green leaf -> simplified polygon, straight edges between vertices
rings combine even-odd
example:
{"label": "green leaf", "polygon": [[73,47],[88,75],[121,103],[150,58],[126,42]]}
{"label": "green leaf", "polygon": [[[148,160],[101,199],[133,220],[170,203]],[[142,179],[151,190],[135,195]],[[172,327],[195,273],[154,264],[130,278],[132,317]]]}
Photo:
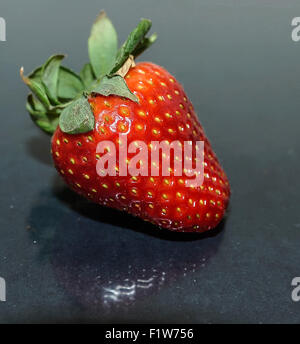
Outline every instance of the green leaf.
{"label": "green leaf", "polygon": [[36,98],[31,94],[29,94],[27,98],[27,102],[26,107],[28,111],[33,113],[40,114],[46,114],[47,110],[43,104]]}
{"label": "green leaf", "polygon": [[47,111],[43,104],[31,94],[29,94],[27,98],[26,108],[28,112],[29,112],[34,123],[44,131],[49,134],[52,134],[55,130],[58,124],[58,116],[51,115],[47,115]]}
{"label": "green leaf", "polygon": [[156,40],[157,38],[157,34],[155,33],[149,37],[145,37],[138,45],[132,53],[132,54],[135,58],[142,54],[145,50],[149,48]]}
{"label": "green leaf", "polygon": [[53,134],[57,127],[58,126],[59,118],[57,117],[58,118],[54,118],[53,121],[43,120],[44,119],[38,120],[35,123],[35,124],[44,131],[49,134]]}
{"label": "green leaf", "polygon": [[92,67],[90,63],[86,63],[88,64],[85,64],[80,73],[80,76],[84,84],[85,88],[87,88],[92,84],[95,79],[95,78]]}
{"label": "green leaf", "polygon": [[75,73],[69,69],[65,67],[61,66],[59,71],[58,84],[58,97],[59,99],[68,100],[74,99],[78,94],[84,90],[84,86],[80,77]]}
{"label": "green leaf", "polygon": [[64,55],[54,55],[49,58],[43,66],[42,69],[42,82],[48,96],[51,102],[55,105],[59,104],[59,103],[57,95],[57,88],[59,73],[60,66],[61,62],[64,58]]}
{"label": "green leaf", "polygon": [[42,67],[39,67],[37,68],[32,72],[28,75],[28,79],[29,78],[37,82],[41,83],[42,73]]}
{"label": "green leaf", "polygon": [[[85,87],[80,77],[76,73],[69,69],[63,66],[60,66],[59,70],[57,88],[57,93],[58,99],[65,100],[70,100],[75,98],[79,93],[83,91]],[[41,84],[42,85],[42,67],[39,67],[31,73],[28,77],[29,78]]]}
{"label": "green leaf", "polygon": [[112,67],[115,61],[118,46],[118,42],[116,30],[104,11],[101,11],[98,17],[92,27],[90,36],[88,40],[88,48],[90,61],[95,75],[98,78],[108,73]]}
{"label": "green leaf", "polygon": [[138,25],[129,35],[127,39],[120,49],[119,50],[116,59],[116,61],[112,69],[109,74],[109,75],[113,75],[115,73],[119,70],[128,58],[129,56],[137,47],[144,38],[150,29],[152,24],[150,20],[146,19],[142,19]]}
{"label": "green leaf", "polygon": [[87,99],[83,96],[72,102],[68,107],[63,110],[59,118],[59,125],[61,130],[66,133],[70,134],[74,134],[85,133],[90,131],[94,129],[94,122],[95,122],[93,113],[89,103]]}
{"label": "green leaf", "polygon": [[114,95],[127,98],[137,103],[139,102],[137,97],[130,91],[124,79],[119,75],[115,75],[111,77],[109,77],[105,76],[92,90],[93,93],[97,93],[105,96]]}
{"label": "green leaf", "polygon": [[48,98],[44,88],[42,87],[44,86],[37,81],[36,82],[36,78],[31,79],[31,78],[24,76],[23,72],[23,68],[21,68],[20,73],[21,77],[25,84],[29,87],[36,97],[40,100],[42,104],[44,104],[46,108],[50,108],[52,106],[51,105]]}

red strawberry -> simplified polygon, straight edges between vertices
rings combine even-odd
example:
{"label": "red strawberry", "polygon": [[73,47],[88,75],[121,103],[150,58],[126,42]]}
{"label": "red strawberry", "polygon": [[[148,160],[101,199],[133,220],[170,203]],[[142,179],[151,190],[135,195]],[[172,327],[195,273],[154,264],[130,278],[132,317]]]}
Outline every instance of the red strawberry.
{"label": "red strawberry", "polygon": [[[101,77],[92,87],[87,86],[91,93],[85,95],[70,104],[62,101],[62,105],[53,103],[60,100],[59,89],[61,68],[56,61],[58,73],[56,96],[47,91],[47,83],[41,78],[48,98],[52,99],[52,109],[48,107],[48,126],[39,124],[44,130],[51,131],[56,125],[53,114],[64,109],[59,120],[59,124],[52,138],[52,154],[56,168],[69,186],[82,195],[97,203],[125,211],[162,227],[177,231],[193,231],[200,232],[216,227],[223,217],[229,200],[230,190],[227,178],[218,161],[205,135],[192,106],[180,84],[163,68],[151,63],[140,63],[133,68],[133,60],[129,55],[135,56],[154,41],[155,36],[144,38],[150,27],[148,22],[142,21],[136,30],[129,37],[128,41],[123,45],[105,77]],[[150,158],[151,142],[166,140],[170,142],[177,140],[184,146],[184,141],[204,141],[204,180],[201,186],[187,187],[184,182],[189,179],[185,174],[175,177],[173,165],[175,159],[171,158],[170,176],[143,176],[119,176],[120,163],[118,154],[123,138],[127,140],[127,144],[140,139],[147,144]],[[98,142],[110,141],[116,144],[116,176],[101,176],[97,171],[97,164],[103,155],[97,152]],[[89,42],[94,41],[93,33],[103,20],[111,24],[103,14],[95,24]],[[25,80],[32,90],[37,93],[32,84],[32,80],[36,80],[36,76],[33,74]],[[35,116],[37,105],[29,98],[31,114]],[[93,55],[90,50],[92,64],[89,76],[96,74],[97,66],[93,65]],[[51,59],[41,71],[47,75],[47,66],[54,67]],[[127,47],[137,36],[141,36],[133,46]],[[128,164],[135,154],[128,154]],[[165,157],[161,156],[159,161],[160,167]],[[39,103],[43,103],[41,95],[38,93]],[[122,78],[124,74],[128,88]],[[114,75],[118,70],[119,76]],[[46,130],[50,125],[51,130]],[[48,82],[50,86],[54,83]]]}

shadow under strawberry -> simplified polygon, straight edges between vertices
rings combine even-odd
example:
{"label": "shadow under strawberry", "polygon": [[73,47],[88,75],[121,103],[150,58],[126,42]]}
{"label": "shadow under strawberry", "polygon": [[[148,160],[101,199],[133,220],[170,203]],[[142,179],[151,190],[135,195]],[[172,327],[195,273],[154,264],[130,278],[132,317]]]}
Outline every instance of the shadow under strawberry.
{"label": "shadow under strawberry", "polygon": [[87,200],[66,187],[62,187],[62,188],[55,190],[56,197],[68,207],[75,211],[82,216],[95,221],[129,229],[146,234],[147,235],[170,241],[186,241],[199,240],[216,236],[223,230],[226,220],[225,218],[216,228],[206,232],[198,233],[185,232],[187,233],[170,231],[156,226],[139,218],[129,214],[112,208],[101,206]]}
{"label": "shadow under strawberry", "polygon": [[166,230],[161,230],[151,225],[125,214],[93,204],[69,190],[55,177],[53,188],[45,190],[36,201],[29,216],[30,238],[35,241],[40,248],[37,259],[51,264],[58,285],[62,287],[67,297],[73,300],[76,311],[73,321],[82,319],[89,320],[114,321],[127,319],[128,313],[135,314],[136,310],[145,319],[151,320],[151,316],[144,314],[144,304],[149,302],[149,297],[155,297],[169,288],[173,290],[185,280],[201,279],[201,274],[211,258],[217,251],[223,237],[222,233],[215,235],[225,227],[225,222],[209,234],[172,233]]}
{"label": "shadow under strawberry", "polygon": [[31,137],[26,141],[26,145],[27,153],[36,160],[44,164],[49,166],[53,166],[53,162],[52,158],[50,154],[50,150],[51,148],[49,140],[49,136],[42,135],[38,135],[36,136]]}

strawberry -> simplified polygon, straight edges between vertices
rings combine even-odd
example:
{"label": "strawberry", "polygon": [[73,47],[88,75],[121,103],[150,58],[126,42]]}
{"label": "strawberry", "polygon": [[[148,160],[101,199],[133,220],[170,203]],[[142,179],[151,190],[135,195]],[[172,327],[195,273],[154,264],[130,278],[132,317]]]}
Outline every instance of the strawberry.
{"label": "strawberry", "polygon": [[[156,35],[145,37],[151,26],[151,21],[142,20],[117,52],[116,47],[116,36],[114,28],[105,13],[101,13],[93,27],[89,41],[90,64],[86,64],[79,76],[60,65],[63,55],[52,56],[44,65],[25,78],[21,70],[22,78],[36,96],[28,95],[27,108],[36,124],[48,133],[54,133],[52,139],[52,154],[55,166],[68,185],[76,192],[96,203],[128,212],[160,227],[176,231],[187,231],[202,232],[216,227],[223,217],[229,201],[230,189],[227,178],[198,120],[193,107],[182,87],[173,76],[160,66],[147,62],[135,64],[134,59],[155,41]],[[187,186],[186,182],[192,177],[175,173],[175,157],[170,157],[169,175],[151,175],[151,163],[145,169],[146,173],[124,175],[120,172],[121,166],[130,166],[134,153],[127,153],[126,161],[119,156],[122,146],[127,140],[127,147],[138,141],[144,141],[149,158],[155,141],[170,143],[176,141],[183,148],[187,140],[193,143],[204,141],[203,162],[203,184]],[[114,173],[109,175],[101,174],[100,160],[111,151],[108,145],[104,151],[99,150],[98,143],[112,142],[116,150]],[[159,157],[159,170],[168,157],[164,154]],[[140,168],[144,160],[137,163]],[[193,155],[192,160],[198,159]]]}

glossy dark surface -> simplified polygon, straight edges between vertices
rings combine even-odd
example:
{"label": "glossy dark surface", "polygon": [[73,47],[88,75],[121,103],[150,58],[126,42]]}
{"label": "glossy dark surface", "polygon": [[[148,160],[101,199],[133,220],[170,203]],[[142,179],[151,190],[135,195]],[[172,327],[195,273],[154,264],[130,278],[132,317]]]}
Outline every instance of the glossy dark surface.
{"label": "glossy dark surface", "polygon": [[[7,21],[7,42],[0,42],[0,98],[1,114],[0,137],[1,170],[0,179],[0,275],[7,280],[7,302],[0,302],[0,322],[198,322],[202,323],[233,322],[300,322],[300,304],[291,300],[291,280],[300,274],[299,156],[300,152],[300,44],[291,40],[291,19],[300,15],[300,6],[297,1],[198,1],[164,1],[155,6],[148,1],[101,1],[73,1],[53,2],[2,0],[0,14]],[[136,219],[92,204],[68,190],[56,174],[50,159],[50,139],[33,126],[24,108],[27,91],[19,80],[18,69],[23,64],[27,73],[56,51],[68,53],[68,65],[77,71],[87,58],[86,42],[91,24],[100,8],[105,8],[115,24],[122,41],[141,16],[153,19],[154,31],[159,32],[159,40],[143,57],[167,68],[183,84],[230,179],[232,195],[228,217],[210,236],[178,235],[155,229]]]}

